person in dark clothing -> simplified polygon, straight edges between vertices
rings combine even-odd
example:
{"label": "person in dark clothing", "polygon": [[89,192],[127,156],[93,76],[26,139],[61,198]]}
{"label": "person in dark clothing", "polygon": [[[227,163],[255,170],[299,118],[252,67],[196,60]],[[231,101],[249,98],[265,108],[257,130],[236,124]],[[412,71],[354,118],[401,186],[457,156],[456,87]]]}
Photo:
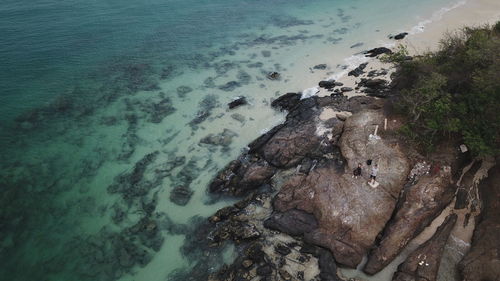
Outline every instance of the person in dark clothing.
{"label": "person in dark clothing", "polygon": [[361,176],[362,172],[362,164],[360,163],[358,163],[358,167],[357,168],[353,170],[353,178],[356,178],[356,180],[358,176]]}

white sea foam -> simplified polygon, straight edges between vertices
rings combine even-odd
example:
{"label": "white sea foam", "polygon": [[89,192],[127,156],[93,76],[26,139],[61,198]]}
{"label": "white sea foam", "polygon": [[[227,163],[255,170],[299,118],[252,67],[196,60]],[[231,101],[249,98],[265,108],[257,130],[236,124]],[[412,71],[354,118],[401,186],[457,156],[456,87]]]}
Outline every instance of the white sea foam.
{"label": "white sea foam", "polygon": [[301,99],[305,99],[311,97],[315,95],[319,92],[319,88],[317,87],[313,87],[306,89],[302,91]]}
{"label": "white sea foam", "polygon": [[409,34],[417,34],[422,32],[425,30],[425,26],[433,22],[440,20],[443,16],[445,14],[450,11],[462,6],[466,4],[467,0],[462,0],[452,5],[447,7],[443,7],[435,12],[433,14],[430,18],[421,21],[415,26],[410,30]]}
{"label": "white sea foam", "polygon": [[332,79],[337,80],[342,77],[348,74],[348,72],[352,70],[361,64],[369,61],[371,59],[363,54],[356,54],[351,56],[344,59],[344,63],[347,67],[343,70],[329,77],[329,79]]}

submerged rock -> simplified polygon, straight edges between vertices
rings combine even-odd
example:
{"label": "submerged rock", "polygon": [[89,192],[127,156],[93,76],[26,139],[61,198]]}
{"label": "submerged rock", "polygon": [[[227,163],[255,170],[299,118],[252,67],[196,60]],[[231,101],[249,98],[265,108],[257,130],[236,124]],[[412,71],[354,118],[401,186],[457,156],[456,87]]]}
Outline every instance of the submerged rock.
{"label": "submerged rock", "polygon": [[193,91],[193,89],[191,87],[187,86],[181,86],[177,88],[177,93],[180,98],[184,98],[187,94]]}
{"label": "submerged rock", "polygon": [[327,64],[320,64],[316,65],[312,68],[314,69],[321,70],[325,70],[327,68]]}
{"label": "submerged rock", "polygon": [[391,280],[395,281],[419,281],[423,280],[430,281],[436,281],[444,249],[453,228],[457,220],[457,214],[453,214],[448,216],[438,228],[433,236],[408,256],[404,263],[400,264],[397,271]]}
{"label": "submerged rock", "polygon": [[188,187],[190,186],[177,186],[171,191],[170,196],[170,201],[180,206],[184,206],[188,203],[190,199],[193,194],[193,191]]}

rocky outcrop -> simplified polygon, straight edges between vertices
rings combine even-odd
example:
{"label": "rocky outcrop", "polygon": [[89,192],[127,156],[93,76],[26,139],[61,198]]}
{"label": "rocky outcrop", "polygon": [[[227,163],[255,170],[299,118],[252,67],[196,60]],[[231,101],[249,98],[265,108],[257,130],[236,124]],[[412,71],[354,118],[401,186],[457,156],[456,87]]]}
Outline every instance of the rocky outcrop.
{"label": "rocky outcrop", "polygon": [[309,231],[314,230],[318,228],[318,223],[313,215],[304,211],[296,209],[291,209],[282,213],[276,212],[269,218],[264,222],[264,226],[270,229],[275,230],[286,233],[293,236],[302,236]]}
{"label": "rocky outcrop", "polygon": [[264,184],[267,183],[274,174],[276,169],[270,165],[264,160],[257,157],[242,157],[233,161],[220,173],[217,176],[211,183],[208,190],[213,193],[225,193],[240,196],[245,194],[254,189],[259,187]]}
{"label": "rocky outcrop", "polygon": [[364,270],[367,274],[374,274],[380,271],[394,259],[408,243],[412,239],[415,237],[438,216],[443,209],[449,204],[453,197],[455,188],[451,183],[451,172],[449,167],[443,167],[439,173],[422,177],[416,185],[407,187],[403,195],[401,207],[397,211],[394,216],[385,229],[381,240],[375,249],[371,251],[369,258]]}
{"label": "rocky outcrop", "polygon": [[[383,140],[370,140],[368,136],[372,130],[373,124],[380,121],[383,116],[379,111],[367,110],[354,115],[345,122],[340,144],[340,149],[348,164],[348,173],[340,166],[330,161],[320,162],[315,169],[307,175],[298,175],[291,178],[282,188],[275,198],[274,206],[277,211],[285,213],[295,209],[313,214],[318,222],[318,228],[310,230],[304,234],[305,241],[330,249],[338,263],[352,267],[356,267],[373,243],[376,237],[390,218],[396,203],[396,199],[409,171],[409,165],[407,159],[398,149],[389,145]],[[362,179],[352,179],[350,171],[359,162],[364,162],[368,159],[375,159],[376,155],[382,172],[380,186],[376,188],[371,187]]]}
{"label": "rocky outcrop", "polygon": [[489,281],[500,280],[500,236],[497,234],[500,233],[500,167],[498,165],[490,170],[488,178],[479,184],[479,188],[483,205],[481,216],[474,232],[471,249],[459,264],[459,269],[464,281]]}
{"label": "rocky outcrop", "polygon": [[389,54],[393,52],[389,49],[385,47],[378,47],[365,52],[365,56],[368,57],[375,57],[381,54]]}
{"label": "rocky outcrop", "polygon": [[357,112],[365,108],[381,108],[374,99],[367,97],[345,98],[317,97],[299,100],[296,94],[291,93],[277,99],[273,105],[290,111],[284,124],[280,124],[250,143],[248,153],[241,155],[239,159],[232,162],[218,174],[209,186],[211,193],[223,193],[240,196],[268,182],[275,172],[279,169],[286,169],[301,165],[300,171],[310,170],[321,159],[334,159],[342,161],[338,147],[335,145],[343,129],[343,122],[334,115],[322,121],[320,117],[325,107],[334,108],[339,111],[346,111]]}
{"label": "rocky outcrop", "polygon": [[436,281],[438,272],[440,265],[443,251],[451,232],[457,220],[457,214],[452,214],[447,217],[439,228],[438,228],[433,236],[416,250],[408,256],[404,263],[398,266],[398,270],[393,277],[392,281],[419,281],[423,280],[430,281]]}
{"label": "rocky outcrop", "polygon": [[278,109],[282,110],[286,110],[290,111],[294,109],[300,101],[301,97],[301,95],[297,93],[286,93],[286,94],[279,97],[273,101],[272,100],[271,106]]}
{"label": "rocky outcrop", "polygon": [[349,72],[348,75],[348,76],[352,76],[357,77],[363,74],[366,67],[368,63],[362,63],[357,67]]}

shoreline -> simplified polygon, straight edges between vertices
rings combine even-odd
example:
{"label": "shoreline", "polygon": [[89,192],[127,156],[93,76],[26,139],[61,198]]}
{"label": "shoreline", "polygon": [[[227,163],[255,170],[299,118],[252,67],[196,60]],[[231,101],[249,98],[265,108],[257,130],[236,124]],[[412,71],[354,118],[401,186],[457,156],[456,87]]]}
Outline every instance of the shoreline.
{"label": "shoreline", "polygon": [[[385,39],[386,44],[381,45],[393,49],[399,45],[405,46],[412,57],[426,52],[438,50],[440,41],[447,33],[457,31],[465,26],[477,26],[494,23],[500,19],[500,2],[492,0],[462,0],[450,6],[443,7],[435,12],[430,18],[424,19],[410,29],[401,31],[402,32],[408,32],[407,36],[401,40]],[[373,70],[388,69],[388,74],[379,77],[391,81],[390,76],[394,71],[393,66],[389,63],[384,63],[376,58],[367,58],[363,60],[364,54],[355,54],[343,60],[346,61],[357,56],[361,57],[362,63],[368,63],[366,72]],[[351,67],[326,79],[333,79],[344,84],[345,87],[350,87],[354,89],[360,80],[358,77],[348,76],[348,72],[359,66],[359,64]],[[350,97],[362,95],[361,91],[355,91],[343,93]],[[317,94],[319,97],[332,94],[320,88]]]}
{"label": "shoreline", "polygon": [[[452,200],[446,204],[428,226],[417,236],[410,240],[409,244],[394,258],[390,264],[384,267],[382,271],[374,275],[366,275],[359,269],[365,266],[366,258],[358,265],[358,269],[349,269],[337,268],[339,275],[348,280],[359,280],[351,278],[361,278],[365,280],[379,281],[388,280],[410,253],[430,239],[449,213],[456,213],[459,217],[458,222],[451,232],[450,238],[455,246],[463,247],[459,250],[465,252],[470,245],[474,228],[474,217],[466,224],[466,212],[471,211],[467,208],[460,211],[450,211],[456,201]],[[457,29],[464,25],[475,26],[486,23],[490,24],[500,19],[500,3],[488,3],[497,6],[496,12],[488,9],[489,14],[481,10],[477,13],[488,14],[486,18],[478,19],[471,17],[465,19],[461,16],[472,6],[491,1],[468,1],[456,7],[441,15],[439,19],[428,24],[423,32],[409,35],[401,41],[395,41],[394,47],[400,44],[408,47],[412,56],[426,51],[435,50],[439,44],[439,40],[445,35],[445,31]],[[334,80],[343,84],[336,87],[351,87],[349,91],[341,91],[339,92],[349,99],[356,96],[367,96],[365,92],[357,87],[362,78],[380,78],[391,82],[390,76],[395,70],[394,66],[382,62],[375,57],[367,60],[367,65],[362,75],[353,77],[346,74],[353,69],[346,69],[343,75]],[[329,89],[316,86],[297,93],[301,96],[301,100],[315,96],[319,99],[326,98],[332,94],[334,86]],[[346,121],[339,116],[347,111],[336,111],[335,106],[331,107],[322,105],[322,112],[318,119],[326,121],[332,118]],[[265,145],[276,132],[274,132],[266,139],[265,134],[257,138],[251,145]],[[365,76],[371,71],[383,70],[387,73],[381,75]],[[292,97],[287,94],[276,99],[286,103],[291,102],[280,100],[284,97],[287,99]],[[255,148],[251,148],[248,154],[256,153]],[[452,276],[454,272],[445,272],[447,276]],[[311,173],[316,164],[313,164],[311,170],[305,174]],[[320,136],[327,130],[321,130]],[[275,200],[284,200],[277,196]],[[296,173],[302,168],[298,166]],[[232,266],[237,266],[235,261]],[[278,103],[278,107],[284,107]],[[292,112],[286,106],[284,108]],[[226,173],[224,169],[220,173]],[[281,187],[277,191],[281,193]],[[219,219],[217,213],[215,217]]]}

